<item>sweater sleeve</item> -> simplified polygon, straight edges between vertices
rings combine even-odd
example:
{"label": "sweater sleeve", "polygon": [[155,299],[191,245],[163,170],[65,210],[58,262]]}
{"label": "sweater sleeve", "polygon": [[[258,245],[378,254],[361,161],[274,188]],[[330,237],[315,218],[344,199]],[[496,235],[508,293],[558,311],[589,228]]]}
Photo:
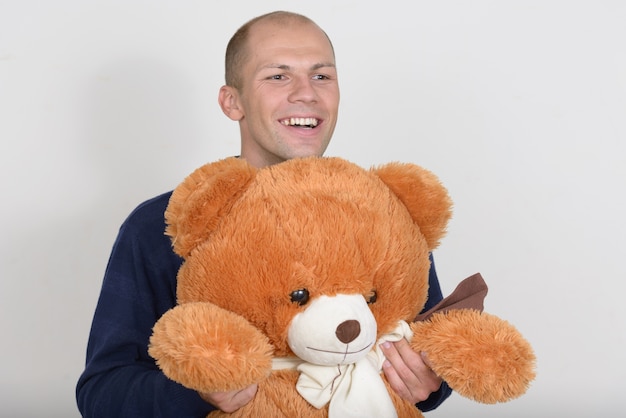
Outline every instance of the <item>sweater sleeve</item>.
{"label": "sweater sleeve", "polygon": [[[440,284],[438,279],[432,254],[430,256],[431,265],[429,273],[429,284],[428,299],[422,311],[423,313],[434,306],[444,298],[441,289]],[[417,404],[417,407],[423,412],[434,410],[450,396],[452,392],[452,390],[444,380],[441,385],[438,391],[432,393],[428,399]]]}
{"label": "sweater sleeve", "polygon": [[93,320],[87,347],[86,367],[79,379],[76,389],[78,407],[84,418],[125,417],[133,418],[156,417],[175,417],[180,418],[205,417],[213,408],[201,399],[195,391],[187,389],[169,379],[160,371],[146,350],[153,326],[163,313],[175,305],[176,274],[181,261],[172,251],[169,241],[164,234],[163,212],[167,199],[161,200],[140,206],[122,225],[110,256]]}

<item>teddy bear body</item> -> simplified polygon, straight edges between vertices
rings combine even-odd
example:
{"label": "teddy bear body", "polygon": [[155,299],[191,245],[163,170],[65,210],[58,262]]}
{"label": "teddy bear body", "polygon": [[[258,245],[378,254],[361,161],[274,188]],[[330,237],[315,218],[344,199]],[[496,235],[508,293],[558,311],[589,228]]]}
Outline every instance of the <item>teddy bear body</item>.
{"label": "teddy bear body", "polygon": [[[429,254],[439,243],[451,214],[451,202],[445,189],[430,172],[411,164],[392,164],[367,170],[339,158],[314,158],[296,159],[262,169],[254,169],[242,160],[231,158],[201,167],[174,191],[166,216],[174,250],[185,259],[178,275],[177,306],[165,314],[155,326],[149,351],[167,376],[194,390],[205,392],[238,390],[256,382],[260,385],[254,400],[228,417],[270,416],[274,417],[379,416],[422,417],[418,408],[395,395],[380,370],[381,360],[376,353],[377,341],[402,329],[417,351],[426,351],[442,376],[461,388],[461,394],[489,403],[494,392],[498,392],[494,401],[506,400],[522,393],[531,375],[527,370],[533,358],[525,341],[498,318],[470,311],[419,324],[411,323],[426,302],[428,291]],[[455,337],[467,333],[467,321],[471,321],[470,334],[483,334],[486,328],[494,337],[508,331],[500,346],[480,355],[500,356],[494,376],[506,381],[502,375],[517,367],[525,373],[523,381],[508,385],[481,379],[478,387],[466,382],[484,373],[484,369],[473,371],[477,376],[460,373],[475,356],[478,340]],[[475,368],[496,366],[489,359]],[[226,415],[216,410],[210,417]]]}

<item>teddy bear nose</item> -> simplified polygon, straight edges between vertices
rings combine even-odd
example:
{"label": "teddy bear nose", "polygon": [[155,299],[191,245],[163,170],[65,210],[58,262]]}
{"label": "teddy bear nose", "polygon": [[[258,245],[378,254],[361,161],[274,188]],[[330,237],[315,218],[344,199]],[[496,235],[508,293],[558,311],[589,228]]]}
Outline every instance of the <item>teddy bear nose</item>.
{"label": "teddy bear nose", "polygon": [[360,333],[360,323],[356,320],[346,320],[337,326],[336,331],[336,335],[338,339],[342,342],[346,344],[352,341],[358,337]]}

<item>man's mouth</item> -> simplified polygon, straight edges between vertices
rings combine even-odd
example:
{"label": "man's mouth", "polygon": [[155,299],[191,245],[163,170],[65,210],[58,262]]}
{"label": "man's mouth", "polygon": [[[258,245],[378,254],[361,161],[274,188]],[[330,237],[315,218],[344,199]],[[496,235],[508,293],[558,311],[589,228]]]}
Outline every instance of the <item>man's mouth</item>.
{"label": "man's mouth", "polygon": [[293,118],[288,118],[280,121],[280,123],[286,126],[291,126],[307,128],[315,128],[319,122],[317,118],[304,117],[304,118],[297,117]]}

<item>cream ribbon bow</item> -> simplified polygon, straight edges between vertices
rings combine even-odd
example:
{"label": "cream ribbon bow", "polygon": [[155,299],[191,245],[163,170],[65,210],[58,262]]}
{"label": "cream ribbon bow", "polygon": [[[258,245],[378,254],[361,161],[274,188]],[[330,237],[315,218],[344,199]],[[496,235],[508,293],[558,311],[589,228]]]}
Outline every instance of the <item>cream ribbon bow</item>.
{"label": "cream ribbon bow", "polygon": [[329,366],[322,366],[304,362],[295,367],[301,373],[296,386],[297,390],[310,404],[319,409],[329,403],[329,418],[363,418],[367,417],[388,418],[397,418],[397,413],[380,375],[385,358],[379,345],[386,341],[398,341],[403,338],[411,339],[412,332],[408,324],[404,321],[399,321],[398,325],[391,333],[383,335],[376,343],[374,348],[363,358],[355,363],[343,365]]}

